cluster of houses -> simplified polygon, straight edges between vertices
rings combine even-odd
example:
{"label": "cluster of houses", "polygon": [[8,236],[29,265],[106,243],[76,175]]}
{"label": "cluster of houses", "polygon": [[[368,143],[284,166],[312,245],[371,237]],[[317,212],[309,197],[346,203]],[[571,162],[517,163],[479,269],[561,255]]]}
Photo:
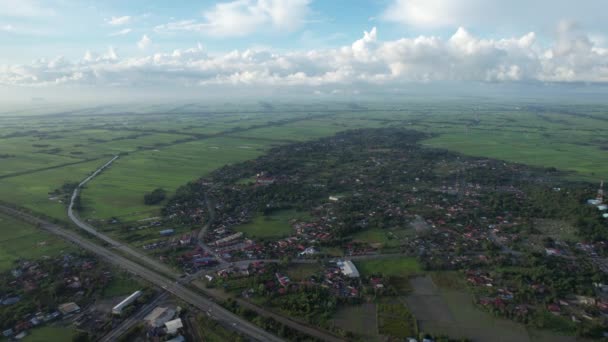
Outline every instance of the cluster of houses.
{"label": "cluster of houses", "polygon": [[206,251],[200,246],[196,245],[194,248],[177,256],[175,260],[176,260],[177,264],[181,266],[184,271],[188,273],[193,273],[203,268],[204,268],[216,265],[218,261],[213,255]]}
{"label": "cluster of houses", "polygon": [[334,296],[342,298],[354,298],[360,296],[361,284],[359,278],[360,277],[359,272],[354,264],[350,260],[344,261],[341,260],[325,268],[323,275],[319,280],[320,286],[328,289]]}
{"label": "cluster of houses", "polygon": [[[526,317],[531,310],[538,309],[538,304],[515,299],[516,292],[527,291],[536,297],[540,298],[550,293],[545,285],[539,282],[530,282],[526,285],[527,289],[512,288],[505,284],[499,279],[495,279],[487,272],[480,270],[466,270],[466,275],[468,283],[473,287],[479,289],[484,289],[481,291],[476,291],[479,297],[478,302],[481,306],[502,311],[509,310],[517,317]],[[584,320],[591,321],[605,321],[608,317],[608,285],[597,283],[593,285],[596,289],[596,296],[584,296],[572,294],[556,300],[548,304],[543,308],[554,315],[567,317],[574,322],[579,323]]]}
{"label": "cluster of houses", "polygon": [[[3,305],[8,311],[13,306],[23,301],[32,301],[32,294],[43,287],[49,286],[48,278],[62,279],[63,286],[67,291],[62,292],[61,298],[74,300],[60,304],[56,307],[39,307],[40,311],[25,314],[17,321],[7,326],[1,327],[3,336],[12,339],[20,340],[27,335],[28,330],[58,319],[68,318],[80,312],[81,308],[76,302],[87,302],[84,289],[93,286],[102,286],[111,280],[111,273],[107,271],[96,275],[91,271],[97,266],[92,260],[67,255],[37,262],[29,261],[22,261],[11,271],[9,276],[3,278],[3,288],[9,291],[0,294],[0,309]],[[56,264],[60,265],[60,274],[56,273]]]}
{"label": "cluster of houses", "polygon": [[198,231],[194,231],[187,233],[180,235],[182,236],[167,238],[176,232],[172,229],[165,229],[167,230],[162,230],[158,233],[165,238],[154,242],[142,245],[143,250],[155,250],[165,248],[183,247],[192,245],[196,243],[197,235]]}
{"label": "cluster of houses", "polygon": [[[249,275],[263,274],[267,272],[266,263],[261,261],[255,261],[253,262],[249,262],[241,263],[238,265],[232,265],[228,267],[221,269],[216,272],[217,276],[221,278],[228,279],[226,278],[244,277],[251,276]],[[207,280],[211,281],[213,280],[213,276],[207,276]]]}
{"label": "cluster of houses", "polygon": [[43,312],[41,311],[34,314],[27,315],[26,319],[20,321],[10,328],[5,328],[2,332],[2,336],[12,339],[19,340],[25,338],[28,334],[28,330],[49,323],[62,317],[68,317],[75,313],[79,312],[80,308],[74,303],[67,303],[60,305],[55,311]]}

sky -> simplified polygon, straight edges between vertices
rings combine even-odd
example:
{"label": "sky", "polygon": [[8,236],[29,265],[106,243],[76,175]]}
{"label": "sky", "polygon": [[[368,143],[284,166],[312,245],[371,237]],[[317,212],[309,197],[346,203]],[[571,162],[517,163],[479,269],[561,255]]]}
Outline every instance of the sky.
{"label": "sky", "polygon": [[598,0],[232,0],[215,1],[107,0],[0,0],[0,100],[42,98],[86,98],[142,96],[153,94],[167,97],[238,94],[304,93],[313,96],[352,95],[441,83],[531,85],[582,85],[603,89],[608,80],[608,1]]}

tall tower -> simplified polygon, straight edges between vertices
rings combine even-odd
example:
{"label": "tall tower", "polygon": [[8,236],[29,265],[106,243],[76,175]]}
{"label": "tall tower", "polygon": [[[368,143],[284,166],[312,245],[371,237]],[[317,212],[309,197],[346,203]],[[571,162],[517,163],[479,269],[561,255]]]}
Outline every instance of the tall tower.
{"label": "tall tower", "polygon": [[596,198],[599,202],[599,204],[602,204],[604,199],[604,188],[603,190],[604,185],[604,181],[601,181],[600,186],[597,193],[597,198]]}

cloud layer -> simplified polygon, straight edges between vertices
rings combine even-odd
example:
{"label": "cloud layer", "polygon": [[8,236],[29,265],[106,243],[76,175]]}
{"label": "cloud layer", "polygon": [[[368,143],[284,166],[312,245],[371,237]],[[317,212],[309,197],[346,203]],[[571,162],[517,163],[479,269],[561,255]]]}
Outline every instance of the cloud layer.
{"label": "cloud layer", "polygon": [[[409,82],[455,81],[510,82],[608,82],[608,49],[597,45],[573,24],[565,22],[558,27],[555,40],[548,45],[540,43],[533,32],[521,36],[501,39],[480,39],[461,27],[447,39],[433,36],[421,36],[381,42],[375,27],[350,45],[332,49],[289,52],[278,52],[267,50],[246,50],[217,55],[208,54],[200,47],[140,57],[119,57],[114,48],[99,56],[88,52],[82,60],[69,61],[61,57],[51,60],[40,60],[32,64],[0,66],[0,84],[15,86],[55,86],[64,84],[112,86],[178,85],[182,86],[231,85],[272,86],[312,86],[364,84],[369,85],[392,85]],[[139,47],[144,48],[150,45],[149,37],[143,36]]]}
{"label": "cloud layer", "polygon": [[211,36],[228,37],[245,36],[264,29],[269,30],[291,31],[301,26],[310,10],[309,5],[312,0],[237,0],[235,1],[218,3],[212,8],[203,12],[203,20],[186,20],[171,22],[167,24],[156,26],[155,31],[161,33],[184,31],[192,31]]}
{"label": "cloud layer", "polygon": [[453,28],[465,25],[469,27],[483,27],[487,29],[518,28],[525,30],[531,30],[548,29],[560,21],[566,19],[586,23],[586,26],[594,30],[605,29],[605,19],[606,5],[605,1],[591,0],[580,0],[576,1],[568,0],[469,0],[392,0],[382,15],[384,19],[420,29]]}

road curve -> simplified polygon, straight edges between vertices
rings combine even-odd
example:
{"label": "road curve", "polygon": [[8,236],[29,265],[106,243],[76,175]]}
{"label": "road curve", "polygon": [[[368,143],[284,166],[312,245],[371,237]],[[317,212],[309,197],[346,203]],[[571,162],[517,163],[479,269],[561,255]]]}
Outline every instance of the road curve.
{"label": "road curve", "polygon": [[[103,241],[107,243],[115,249],[119,250],[127,255],[132,256],[138,260],[174,279],[179,279],[175,282],[177,285],[188,283],[197,278],[202,274],[210,272],[202,270],[185,278],[179,278],[179,274],[164,264],[151,258],[144,254],[138,252],[130,247],[119,242],[102,233],[98,232],[95,228],[80,219],[73,208],[75,200],[79,194],[81,188],[115,161],[120,156],[115,156],[83,181],[74,189],[68,209],[68,215],[71,221],[79,227]],[[257,306],[253,307],[251,303],[243,302],[242,305],[247,306],[262,315],[273,318],[288,326],[303,333],[319,338],[326,341],[340,341],[342,340],[333,335],[318,329],[318,328],[303,324],[278,315],[270,311]],[[224,268],[230,266],[230,263],[222,258],[215,250],[203,242],[203,237],[211,225],[215,217],[215,215],[212,202],[205,193],[205,202],[210,213],[210,217],[199,233],[198,239],[198,243],[203,249],[208,251],[218,260],[219,264],[215,269]],[[214,296],[206,288],[195,285],[195,287],[208,295]],[[297,260],[301,263],[312,263],[317,262],[314,260]],[[249,264],[245,260],[236,264]],[[266,260],[270,262],[279,262],[279,260]],[[229,313],[240,319],[241,318],[227,311]],[[162,287],[168,291],[171,292],[168,288]]]}
{"label": "road curve", "polygon": [[5,206],[0,206],[0,210],[7,213],[38,225],[43,229],[48,231],[78,245],[82,248],[91,252],[111,263],[134,274],[167,291],[179,298],[203,311],[210,312],[214,319],[232,327],[236,331],[256,341],[269,341],[278,342],[283,340],[245,320],[212,301],[187,288],[175,281],[165,276],[159,274],[109,249],[100,246],[84,238],[75,232],[65,229],[35,217]]}
{"label": "road curve", "polygon": [[154,268],[156,270],[173,277],[177,277],[180,275],[164,264],[149,257],[117,241],[102,233],[100,233],[93,227],[82,220],[80,218],[74,209],[74,204],[76,199],[80,193],[82,187],[85,185],[100,173],[111,165],[111,164],[120,157],[115,155],[111,160],[106,163],[85,179],[74,189],[68,208],[68,217],[75,225],[101,240],[105,242],[113,248],[119,250],[125,254],[130,255]]}

